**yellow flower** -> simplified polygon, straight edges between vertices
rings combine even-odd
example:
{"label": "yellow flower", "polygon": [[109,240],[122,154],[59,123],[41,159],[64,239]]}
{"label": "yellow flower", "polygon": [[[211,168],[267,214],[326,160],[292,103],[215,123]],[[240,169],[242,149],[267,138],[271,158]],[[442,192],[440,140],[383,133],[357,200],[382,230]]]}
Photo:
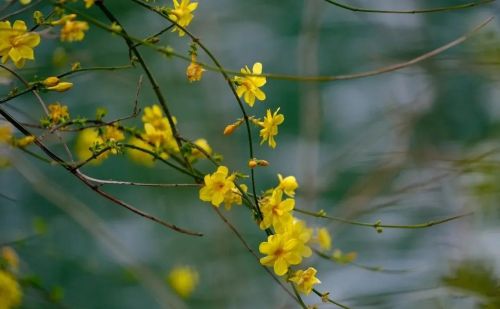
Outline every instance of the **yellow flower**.
{"label": "yellow flower", "polygon": [[190,82],[196,81],[200,81],[202,77],[202,75],[205,70],[200,64],[196,63],[196,57],[192,55],[192,61],[188,67],[187,66],[186,74],[189,81]]}
{"label": "yellow flower", "polygon": [[[205,139],[198,139],[194,141],[194,144],[201,148],[202,149],[209,155],[213,154],[212,153],[212,149],[208,143]],[[193,147],[191,151],[191,155],[195,158],[205,158],[205,154],[197,148],[195,147]]]}
{"label": "yellow flower", "polygon": [[[134,162],[150,167],[154,166],[154,157],[147,153],[136,149],[131,148],[127,148],[127,152],[129,156]],[[132,138],[129,142],[129,144],[151,151],[154,151],[154,149],[151,145],[144,141],[138,138]]]}
{"label": "yellow flower", "polygon": [[17,68],[23,67],[26,59],[30,60],[34,60],[34,53],[33,49],[40,44],[40,34],[33,32],[28,32],[25,22],[21,20],[16,20],[12,27],[9,21],[0,22],[0,56],[2,56],[2,63],[6,63],[9,58],[11,59]]}
{"label": "yellow flower", "polygon": [[[224,199],[225,210],[230,210],[232,206],[232,205],[236,204],[237,205],[242,205],[242,193],[237,189],[239,188],[234,187],[229,191],[225,194]],[[245,184],[241,184],[240,186],[242,190],[246,193],[248,189],[248,188]]]}
{"label": "yellow flower", "polygon": [[[154,105],[150,107],[145,107],[144,112],[142,119],[143,123],[149,123],[158,130],[165,131],[166,135],[167,134],[173,135],[172,134],[171,128],[167,118],[163,116],[162,108],[158,105]],[[173,118],[174,125],[176,122],[175,116]]]}
{"label": "yellow flower", "polygon": [[293,276],[289,280],[296,285],[298,291],[303,293],[307,295],[311,293],[314,285],[321,283],[321,282],[316,276],[317,270],[310,266],[307,270],[299,270],[295,272]]}
{"label": "yellow flower", "polygon": [[155,104],[150,107],[145,107],[144,110],[143,117],[141,118],[142,122],[147,123],[149,123],[155,127],[159,127],[163,126],[164,119],[162,110],[160,106]]}
{"label": "yellow flower", "polygon": [[327,228],[321,228],[317,230],[316,242],[317,241],[318,242],[320,247],[323,251],[327,251],[331,249],[332,242],[330,234]]}
{"label": "yellow flower", "polygon": [[[149,142],[153,143],[157,149],[157,151],[161,151],[168,157],[166,151],[178,152],[180,151],[175,139],[170,125],[167,118],[163,117],[163,113],[159,105],[153,105],[153,106],[145,108],[142,120],[144,124],[144,132],[143,138]],[[177,119],[173,118],[174,125]]]}
{"label": "yellow flower", "polygon": [[300,252],[300,243],[297,239],[291,238],[284,234],[269,235],[266,242],[262,242],[259,246],[260,253],[267,255],[259,260],[261,264],[267,266],[273,266],[275,273],[280,276],[285,275],[290,265],[296,265],[301,263],[302,259]]}
{"label": "yellow flower", "polygon": [[155,145],[156,148],[159,148],[165,138],[165,132],[155,128],[154,126],[149,123],[145,123],[144,125],[144,129],[145,133],[143,134],[143,138],[149,142]]}
{"label": "yellow flower", "polygon": [[57,124],[62,123],[68,120],[70,116],[68,111],[68,107],[66,105],[62,105],[58,102],[55,103],[48,106],[49,114],[49,120],[50,120],[52,124]]}
{"label": "yellow flower", "polygon": [[65,25],[61,28],[60,37],[61,41],[67,41],[69,42],[80,41],[84,39],[85,33],[83,33],[89,29],[88,23],[84,21],[68,20],[63,24]]}
{"label": "yellow flower", "polygon": [[85,7],[88,8],[92,7],[94,4],[95,0],[84,0],[85,3]]}
{"label": "yellow flower", "polygon": [[[238,96],[241,97],[243,96],[244,100],[249,106],[253,106],[256,98],[261,101],[266,100],[266,94],[259,88],[266,84],[266,79],[267,78],[263,77],[245,75],[243,76],[236,76],[234,79],[237,85],[236,91]],[[259,61],[253,65],[252,72],[250,70],[247,65],[241,69],[241,73],[248,74],[258,75],[262,74],[262,65]]]}
{"label": "yellow flower", "polygon": [[69,82],[58,82],[56,85],[48,87],[45,88],[48,90],[50,90],[60,92],[64,92],[72,88],[73,87],[73,83]]}
{"label": "yellow flower", "polygon": [[19,258],[16,252],[13,248],[7,246],[1,248],[1,257],[12,270],[17,271],[18,267],[19,267]]}
{"label": "yellow flower", "polygon": [[278,133],[278,125],[282,124],[285,119],[282,114],[278,114],[279,108],[272,114],[269,108],[263,121],[259,121],[259,125],[263,128],[260,131],[260,136],[262,137],[261,144],[263,144],[267,139],[268,145],[272,148],[276,148],[276,142],[274,138]]}
{"label": "yellow flower", "polygon": [[185,298],[189,297],[197,286],[199,278],[198,272],[192,268],[187,266],[180,267],[176,267],[172,269],[167,278],[168,283],[177,294],[182,297]]}
{"label": "yellow flower", "polygon": [[[180,26],[185,28],[190,24],[194,16],[192,12],[198,7],[198,3],[196,2],[191,3],[190,0],[181,0],[181,3],[177,0],[173,0],[174,8],[168,11],[168,16],[171,20],[175,22]],[[181,37],[185,35],[185,32],[177,26],[172,31],[178,31]]]}
{"label": "yellow flower", "polygon": [[0,145],[3,144],[7,144],[11,142],[13,135],[11,126],[7,125],[3,125],[1,126],[0,127]]}
{"label": "yellow flower", "polygon": [[[83,161],[93,156],[93,152],[89,149],[96,145],[103,144],[104,142],[102,138],[99,135],[97,130],[90,128],[88,128],[81,131],[77,139],[76,146],[76,153],[79,159]],[[108,156],[107,152],[100,155],[96,158],[91,161],[90,160],[90,164],[98,164],[102,162]]]}
{"label": "yellow flower", "polygon": [[0,309],[8,309],[16,307],[21,304],[22,294],[20,286],[18,282],[8,273],[0,269]]}
{"label": "yellow flower", "polygon": [[260,228],[264,229],[268,228],[272,226],[277,230],[281,230],[283,226],[291,223],[293,219],[291,212],[295,205],[295,201],[292,199],[287,199],[282,202],[282,194],[283,194],[281,190],[273,190],[271,197],[265,197],[261,202],[260,208],[263,215],[263,218],[260,224]]}
{"label": "yellow flower", "polygon": [[103,135],[104,140],[107,141],[111,141],[116,142],[124,140],[125,137],[122,131],[118,126],[118,124],[114,124],[116,125],[110,125],[106,126]]}
{"label": "yellow flower", "polygon": [[27,5],[31,3],[31,0],[19,0],[20,4],[25,5]]}
{"label": "yellow flower", "polygon": [[284,193],[292,198],[295,194],[295,190],[298,188],[298,184],[295,177],[293,176],[288,176],[284,178],[281,174],[278,174],[279,184],[277,188],[278,189],[283,190]]}
{"label": "yellow flower", "polygon": [[117,148],[114,147],[114,143],[121,141],[125,139],[125,137],[122,131],[118,128],[118,124],[114,124],[116,125],[110,125],[106,126],[103,133],[102,132],[102,137],[105,142],[112,142],[110,152],[113,154],[117,154],[118,152]]}
{"label": "yellow flower", "polygon": [[227,167],[223,166],[219,166],[216,172],[212,174],[205,175],[204,180],[204,186],[200,189],[199,196],[202,201],[211,202],[213,206],[219,207],[224,200],[226,194],[232,190],[235,186],[234,181],[235,175],[228,175],[229,171]]}
{"label": "yellow flower", "polygon": [[311,248],[307,245],[311,238],[312,234],[312,229],[308,228],[303,220],[294,219],[288,224],[283,226],[276,230],[278,234],[279,233],[286,234],[289,238],[298,239],[300,248],[297,248],[297,252],[300,252],[301,257],[309,257],[313,254]]}

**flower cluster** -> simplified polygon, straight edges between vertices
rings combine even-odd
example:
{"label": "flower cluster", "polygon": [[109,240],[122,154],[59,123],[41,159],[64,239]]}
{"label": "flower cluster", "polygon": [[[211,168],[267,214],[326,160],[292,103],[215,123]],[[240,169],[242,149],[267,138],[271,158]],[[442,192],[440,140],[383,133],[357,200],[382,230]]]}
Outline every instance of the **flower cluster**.
{"label": "flower cluster", "polygon": [[[266,100],[266,95],[260,88],[266,84],[266,77],[262,76],[262,63],[258,62],[252,66],[252,71],[246,66],[241,69],[242,76],[236,76],[232,79],[236,86],[236,94],[246,102],[251,107],[253,107],[256,99],[262,101]],[[275,138],[278,133],[278,126],[284,122],[285,118],[283,114],[279,114],[280,108],[277,108],[273,113],[269,108],[262,120],[254,117],[249,118],[253,124],[260,128],[261,145],[267,141],[269,146],[274,149],[277,145]],[[231,135],[243,122],[241,119],[225,127],[224,135]]]}
{"label": "flower cluster", "polygon": [[[262,265],[272,267],[278,276],[288,275],[287,279],[296,286],[297,290],[305,294],[309,294],[315,285],[321,283],[316,277],[317,270],[312,267],[301,270],[293,270],[291,267],[301,264],[304,258],[311,257],[312,252],[311,246],[317,243],[322,251],[328,251],[331,247],[331,238],[327,229],[323,228],[319,229],[313,237],[313,229],[308,227],[305,222],[294,217],[293,212],[295,205],[295,192],[298,187],[297,179],[293,176],[284,177],[278,173],[278,183],[276,187],[266,191],[258,200],[256,207],[259,227],[270,235],[259,246],[259,250],[264,256],[259,260]],[[247,187],[242,184],[238,187],[235,183],[235,174],[229,174],[229,168],[220,165],[216,172],[205,176],[203,185],[200,191],[200,199],[211,203],[217,207],[223,202],[228,206],[235,204],[240,204],[244,201],[252,205],[252,201],[247,194]],[[241,70],[242,76],[237,76],[233,78],[236,94],[246,102],[250,107],[254,106],[255,100],[266,100],[266,95],[260,88],[266,84],[266,79],[262,74],[262,64],[258,62],[252,66],[252,71],[246,66]],[[276,148],[277,144],[275,138],[278,133],[278,126],[284,122],[285,118],[280,112],[280,107],[273,112],[268,108],[263,119],[248,117],[249,121],[260,128],[261,145],[267,141],[270,148]],[[239,119],[224,128],[224,135],[231,135],[245,120]],[[268,166],[269,162],[261,159],[251,158],[248,163],[248,167]]]}
{"label": "flower cluster", "polygon": [[[172,131],[168,118],[164,116],[161,108],[158,104],[144,109],[144,113],[142,119],[144,131],[142,134],[142,139],[155,147],[150,148],[160,155],[162,158],[167,159],[170,153],[178,153],[180,150],[174,137]],[[176,123],[175,117],[172,122]]]}
{"label": "flower cluster", "polygon": [[69,113],[68,108],[66,105],[62,105],[58,102],[55,103],[48,106],[49,114],[49,119],[50,123],[55,124],[63,123],[67,121],[70,117]]}
{"label": "flower cluster", "polygon": [[76,153],[80,160],[84,161],[91,160],[89,164],[99,164],[111,154],[116,154],[120,153],[121,149],[118,143],[126,138],[120,128],[119,130],[118,123],[97,128],[87,128],[81,131],[76,144]]}
{"label": "flower cluster", "polygon": [[[220,164],[221,159],[215,155],[207,140],[200,138],[191,142],[178,134],[176,118],[170,115],[161,95],[157,95],[160,103],[144,107],[140,128],[128,127],[122,124],[127,117],[112,121],[104,121],[105,109],[98,109],[95,119],[71,118],[68,106],[58,102],[48,105],[46,118],[42,118],[42,127],[51,130],[75,130],[80,132],[76,142],[76,153],[80,161],[75,168],[80,168],[86,164],[97,164],[114,155],[127,153],[132,160],[147,166],[153,166],[157,159],[193,176],[197,183],[201,183],[199,199],[218,208],[223,204],[226,210],[231,210],[234,205],[244,205],[251,209],[259,230],[267,232],[267,237],[259,244],[260,263],[267,267],[272,267],[275,275],[284,276],[300,293],[309,294],[320,281],[316,276],[317,272],[313,267],[304,267],[303,261],[312,255],[314,246],[316,251],[327,252],[333,247],[331,237],[326,227],[315,230],[307,226],[306,222],[295,217],[294,212],[296,204],[295,193],[299,186],[295,177],[278,174],[278,184],[259,195],[255,187],[254,170],[251,170],[252,180],[252,193],[243,181],[247,176]],[[10,59],[17,68],[23,67],[26,60],[34,60],[34,48],[40,44],[40,34],[29,30],[24,21],[16,20],[13,25],[8,21],[0,21],[0,54],[4,64]],[[261,89],[268,83],[261,63],[256,61],[250,69],[247,64],[228,81],[240,105],[244,102],[253,109],[256,101],[266,101],[266,93]],[[89,28],[88,22],[77,20],[77,14],[66,14],[62,0],[54,13],[45,20],[41,11],[34,15],[36,27],[45,26],[58,30],[60,42],[75,42],[83,40]],[[246,116],[236,120],[225,128],[224,135],[230,135],[242,124],[253,125],[259,129],[260,144],[266,144],[274,150],[277,146],[278,127],[284,123],[285,117],[278,108],[266,108],[263,116]],[[173,8],[154,8],[156,12],[168,17],[173,24],[173,31],[181,37],[187,33],[186,28],[193,19],[199,3],[189,0],[173,0]],[[175,292],[184,298],[190,296],[198,283],[198,273],[190,267],[177,267],[168,275],[167,281]],[[76,62],[72,67],[72,71],[26,84],[25,93],[31,91],[44,93],[48,91],[63,92],[73,88],[73,83],[60,80],[77,71],[86,71]],[[22,294],[19,285],[14,276],[2,268],[0,272],[0,308],[12,308],[20,304]],[[192,40],[186,75],[189,82],[200,81],[206,68],[214,69],[198,61],[196,47],[200,42],[188,32]],[[32,136],[16,139],[10,127],[0,126],[0,145],[25,147],[35,142],[41,146],[42,139]],[[128,37],[115,18],[110,18],[111,27],[100,26],[115,34],[119,32],[125,37],[130,48],[136,54],[130,62],[142,64],[156,91],[154,80],[136,49],[129,43],[138,39]],[[201,177],[202,173],[191,165],[204,157],[217,165],[216,170]],[[247,159],[249,168],[270,166],[269,161],[255,158],[253,154]],[[16,256],[7,249],[2,251],[3,259],[10,263],[12,269],[17,268]],[[335,251],[332,258],[340,263],[352,261],[355,256]],[[95,4],[104,10],[102,1],[84,0],[79,3],[89,9]],[[155,36],[135,45],[152,45],[158,42]],[[137,105],[132,117],[138,116]],[[48,34],[55,33],[49,29]]]}
{"label": "flower cluster", "polygon": [[[282,276],[289,273],[289,281],[294,283],[299,291],[305,294],[309,294],[314,286],[320,282],[316,277],[316,269],[310,267],[305,270],[290,271],[291,266],[302,264],[303,258],[311,257],[312,253],[311,245],[312,241],[319,242],[322,249],[331,246],[329,232],[325,229],[320,229],[321,233],[317,237],[313,238],[313,230],[307,227],[305,222],[293,217],[292,212],[295,205],[295,191],[299,186],[294,176],[284,177],[278,173],[279,185],[273,189],[269,190],[259,203],[263,218],[260,223],[260,229],[270,229],[275,232],[268,237],[266,241],[261,243],[259,247],[259,252],[265,255],[260,261],[262,265],[273,267],[274,271],[277,275]],[[286,200],[282,197],[287,196]]]}

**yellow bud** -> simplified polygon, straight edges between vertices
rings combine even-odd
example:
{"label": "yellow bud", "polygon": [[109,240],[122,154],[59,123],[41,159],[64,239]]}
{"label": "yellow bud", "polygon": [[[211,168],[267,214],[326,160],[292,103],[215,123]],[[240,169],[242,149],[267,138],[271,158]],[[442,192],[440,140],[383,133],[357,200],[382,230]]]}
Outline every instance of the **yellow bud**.
{"label": "yellow bud", "polygon": [[250,161],[249,159],[248,166],[248,167],[253,168],[255,168],[258,164],[258,162],[256,160],[252,159]]}
{"label": "yellow bud", "polygon": [[260,166],[264,167],[269,166],[269,162],[265,160],[257,160],[258,167],[259,166]]}
{"label": "yellow bud", "polygon": [[67,21],[71,21],[75,19],[76,19],[77,15],[75,14],[68,14],[70,15],[66,15],[62,16],[59,20],[54,21],[50,23],[53,27],[54,26],[65,24]]}
{"label": "yellow bud", "polygon": [[43,23],[44,21],[44,16],[42,12],[37,10],[33,14],[33,18],[36,24],[38,25]]}
{"label": "yellow bud", "polygon": [[64,92],[72,88],[73,87],[73,83],[69,82],[61,82],[56,85],[51,87],[47,87],[46,89],[59,92]]}
{"label": "yellow bud", "polygon": [[59,78],[55,76],[52,76],[47,78],[42,82],[44,86],[48,87],[52,87],[57,85],[59,82]]}
{"label": "yellow bud", "polygon": [[22,138],[21,138],[16,141],[16,144],[17,146],[22,148],[27,146],[31,144],[35,141],[35,137],[33,136],[27,136]]}
{"label": "yellow bud", "polygon": [[223,134],[227,136],[232,134],[238,126],[234,124],[229,124],[231,125],[226,126],[224,130]]}
{"label": "yellow bud", "polygon": [[122,27],[115,22],[113,22],[110,27],[110,29],[114,32],[118,33],[122,32]]}

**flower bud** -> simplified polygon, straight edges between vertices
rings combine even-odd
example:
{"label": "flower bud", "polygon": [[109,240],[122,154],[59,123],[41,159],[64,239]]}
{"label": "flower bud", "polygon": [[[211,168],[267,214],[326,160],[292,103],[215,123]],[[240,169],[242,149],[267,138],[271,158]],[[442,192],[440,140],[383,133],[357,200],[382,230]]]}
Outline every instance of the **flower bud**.
{"label": "flower bud", "polygon": [[260,166],[264,167],[269,166],[269,162],[265,160],[257,160],[257,165]]}
{"label": "flower bud", "polygon": [[48,87],[52,87],[57,85],[59,82],[59,78],[55,76],[52,76],[47,78],[42,82],[44,86]]}
{"label": "flower bud", "polygon": [[258,164],[258,163],[255,159],[251,159],[250,161],[249,159],[248,166],[250,168],[255,168]]}
{"label": "flower bud", "polygon": [[227,136],[232,134],[238,126],[234,124],[231,124],[227,126],[226,127],[224,130],[223,134]]}
{"label": "flower bud", "polygon": [[53,26],[61,25],[65,24],[67,21],[71,21],[75,19],[76,19],[77,15],[75,14],[68,14],[70,15],[66,15],[62,16],[59,20],[54,21],[50,23]]}
{"label": "flower bud", "polygon": [[23,148],[31,144],[35,141],[35,137],[33,136],[26,136],[17,140],[16,141],[16,145],[21,148]]}
{"label": "flower bud", "polygon": [[69,82],[60,82],[54,86],[48,87],[46,89],[59,92],[64,92],[72,88],[73,87],[73,83]]}

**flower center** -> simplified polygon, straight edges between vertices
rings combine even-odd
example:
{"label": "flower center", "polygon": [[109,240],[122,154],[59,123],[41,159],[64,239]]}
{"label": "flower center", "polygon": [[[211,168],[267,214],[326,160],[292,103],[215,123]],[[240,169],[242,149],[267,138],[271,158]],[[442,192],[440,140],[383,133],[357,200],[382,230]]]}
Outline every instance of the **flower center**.
{"label": "flower center", "polygon": [[215,187],[217,191],[221,191],[225,186],[224,182],[217,182],[215,185]]}

